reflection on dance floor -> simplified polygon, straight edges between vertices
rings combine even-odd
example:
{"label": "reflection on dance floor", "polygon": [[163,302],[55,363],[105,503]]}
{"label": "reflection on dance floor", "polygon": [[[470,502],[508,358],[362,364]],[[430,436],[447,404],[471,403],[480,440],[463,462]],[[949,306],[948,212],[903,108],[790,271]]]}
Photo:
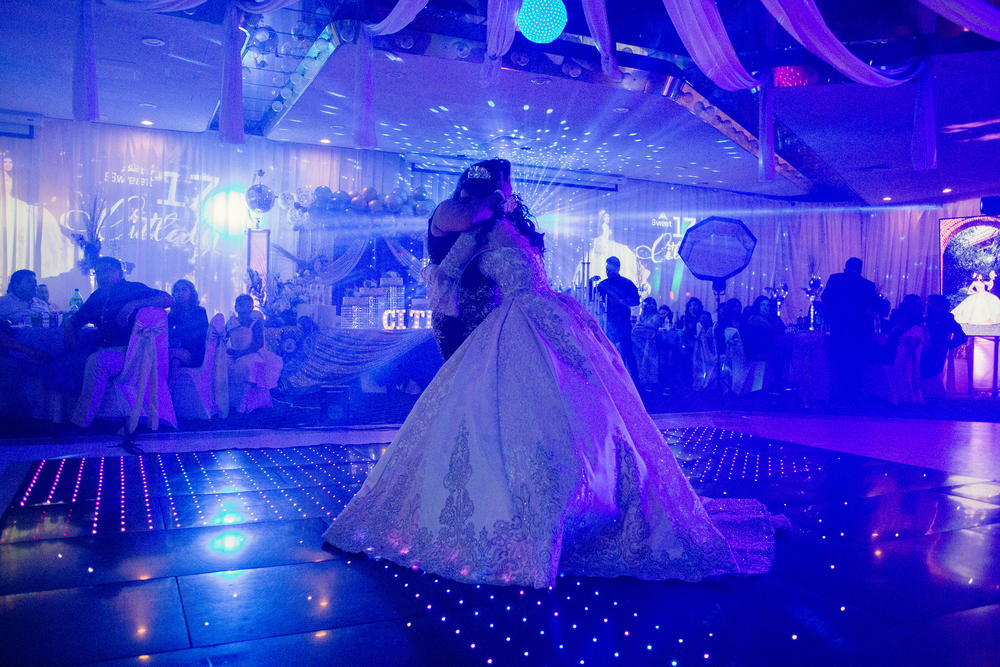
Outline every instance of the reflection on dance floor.
{"label": "reflection on dance floor", "polygon": [[385,445],[329,445],[45,460],[33,463],[0,525],[0,627],[5,628],[0,657],[2,664],[114,661],[122,664],[277,663],[286,664],[435,664],[448,659],[457,664],[817,664],[912,663],[987,664],[1000,654],[1000,483],[810,448],[702,426],[666,431],[667,440],[698,491],[707,496],[756,497],[790,518],[794,530],[779,536],[776,565],[770,575],[746,579],[724,578],[696,584],[563,576],[552,591],[473,586],[322,547],[320,533],[361,484]]}

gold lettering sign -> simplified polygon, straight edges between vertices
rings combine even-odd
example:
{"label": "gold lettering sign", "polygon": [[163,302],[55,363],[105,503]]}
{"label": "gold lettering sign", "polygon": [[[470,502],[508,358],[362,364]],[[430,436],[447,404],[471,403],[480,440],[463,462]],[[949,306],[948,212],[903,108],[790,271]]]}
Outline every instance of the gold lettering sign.
{"label": "gold lettering sign", "polygon": [[431,328],[431,311],[418,309],[388,309],[382,312],[381,321],[383,330],[389,331],[394,330],[416,329],[423,328]]}

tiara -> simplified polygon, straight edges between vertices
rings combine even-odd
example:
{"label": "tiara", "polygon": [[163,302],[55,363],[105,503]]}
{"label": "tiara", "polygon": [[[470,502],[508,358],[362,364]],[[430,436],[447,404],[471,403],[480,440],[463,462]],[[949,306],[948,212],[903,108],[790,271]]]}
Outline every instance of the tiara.
{"label": "tiara", "polygon": [[493,176],[489,169],[480,165],[473,165],[466,170],[467,179],[474,180],[488,180],[493,178]]}

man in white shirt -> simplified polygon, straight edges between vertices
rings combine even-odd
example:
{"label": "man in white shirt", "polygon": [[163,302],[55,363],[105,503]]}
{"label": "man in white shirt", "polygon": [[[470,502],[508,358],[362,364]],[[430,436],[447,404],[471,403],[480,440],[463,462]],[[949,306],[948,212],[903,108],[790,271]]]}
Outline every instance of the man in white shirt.
{"label": "man in white shirt", "polygon": [[34,272],[26,269],[22,269],[14,272],[11,276],[8,286],[6,295],[0,298],[0,318],[14,324],[23,324],[26,317],[30,318],[33,313],[45,312],[44,303],[36,299],[36,277]]}

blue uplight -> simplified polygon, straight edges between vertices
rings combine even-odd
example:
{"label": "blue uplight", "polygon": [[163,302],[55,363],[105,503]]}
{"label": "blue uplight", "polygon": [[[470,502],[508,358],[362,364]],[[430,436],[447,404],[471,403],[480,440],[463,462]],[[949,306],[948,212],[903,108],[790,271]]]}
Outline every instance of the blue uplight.
{"label": "blue uplight", "polygon": [[243,533],[235,532],[228,532],[219,535],[212,540],[210,544],[211,549],[220,553],[231,554],[237,552],[243,548],[246,539]]}
{"label": "blue uplight", "polygon": [[566,8],[562,0],[524,0],[516,18],[517,24],[519,29],[526,39],[536,43],[549,43],[558,38],[565,28],[567,21],[567,13]]}

